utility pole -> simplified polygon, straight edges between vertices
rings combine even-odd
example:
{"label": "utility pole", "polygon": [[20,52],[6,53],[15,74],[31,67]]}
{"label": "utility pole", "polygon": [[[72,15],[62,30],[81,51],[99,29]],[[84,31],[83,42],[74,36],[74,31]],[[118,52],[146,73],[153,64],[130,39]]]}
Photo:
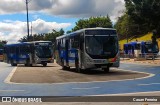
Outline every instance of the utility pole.
{"label": "utility pole", "polygon": [[126,29],[126,34],[127,44],[128,42],[128,26]]}
{"label": "utility pole", "polygon": [[28,11],[28,2],[29,4],[28,0],[26,0],[26,5],[27,17],[27,30],[28,36],[27,34],[27,39],[29,42],[29,24]]}
{"label": "utility pole", "polygon": [[31,37],[32,35],[32,21],[31,23]]}

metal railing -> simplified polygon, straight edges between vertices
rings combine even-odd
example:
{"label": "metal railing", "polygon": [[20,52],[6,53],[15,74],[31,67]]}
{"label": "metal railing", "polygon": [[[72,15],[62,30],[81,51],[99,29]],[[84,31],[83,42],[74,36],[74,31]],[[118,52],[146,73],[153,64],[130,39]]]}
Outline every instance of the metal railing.
{"label": "metal railing", "polygon": [[141,54],[141,53],[137,55],[135,54],[130,54],[120,53],[120,58],[124,59],[122,60],[127,59],[131,59],[144,60],[153,60],[153,61],[157,59],[160,59],[160,55],[159,55],[156,53],[149,53]]}

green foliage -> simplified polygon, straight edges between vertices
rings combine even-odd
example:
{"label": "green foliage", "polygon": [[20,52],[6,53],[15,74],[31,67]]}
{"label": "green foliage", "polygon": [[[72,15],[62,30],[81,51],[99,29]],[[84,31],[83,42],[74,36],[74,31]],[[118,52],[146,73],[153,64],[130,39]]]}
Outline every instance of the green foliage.
{"label": "green foliage", "polygon": [[120,39],[125,39],[127,37],[132,39],[133,38],[139,37],[148,33],[148,32],[152,32],[152,30],[156,30],[157,33],[156,38],[160,37],[160,14],[160,0],[123,0],[125,1],[126,11],[118,20],[116,24],[115,23],[115,27],[120,35]]}
{"label": "green foliage", "polygon": [[0,40],[0,49],[3,48],[4,45],[8,43],[7,42],[6,40],[2,40],[1,42]]}
{"label": "green foliage", "polygon": [[160,34],[160,20],[159,22],[160,16],[160,0],[125,0],[126,10],[128,11],[126,11],[129,16],[135,21],[135,23],[140,25],[140,29],[142,28],[144,29],[142,29],[144,33],[149,32],[150,30],[150,32],[155,29],[156,29],[159,34]]}
{"label": "green foliage", "polygon": [[[60,36],[64,34],[64,30],[62,29],[61,29],[58,31],[57,31],[53,29],[52,32],[48,33],[34,34],[33,36],[29,36],[29,41],[38,41],[42,40],[55,42],[56,38],[56,37]],[[27,42],[27,36],[25,36],[18,41],[20,42]]]}
{"label": "green foliage", "polygon": [[76,26],[71,30],[74,31],[85,28],[89,28],[100,27],[108,28],[112,28],[112,23],[109,17],[110,16],[100,16],[98,17],[91,17],[88,19],[81,19],[77,21],[79,22],[76,22]]}
{"label": "green foliage", "polygon": [[73,31],[67,31],[66,33],[68,34],[72,32]]}
{"label": "green foliage", "polygon": [[116,28],[119,35],[119,38],[122,39],[126,38],[127,37],[131,37],[135,36],[136,37],[135,35],[140,33],[139,30],[139,25],[134,23],[133,19],[131,18],[126,14],[122,15],[124,16],[119,17],[117,22],[114,27]]}

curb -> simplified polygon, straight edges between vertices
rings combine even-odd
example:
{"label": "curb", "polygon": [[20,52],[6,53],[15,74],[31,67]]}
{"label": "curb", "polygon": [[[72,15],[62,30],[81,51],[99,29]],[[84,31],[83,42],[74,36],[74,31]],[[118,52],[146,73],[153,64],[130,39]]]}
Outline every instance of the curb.
{"label": "curb", "polygon": [[142,61],[132,61],[129,60],[125,61],[121,61],[121,63],[130,63],[141,64],[145,64],[156,65],[160,66],[160,62],[155,62],[151,61],[153,62],[149,61],[150,62]]}

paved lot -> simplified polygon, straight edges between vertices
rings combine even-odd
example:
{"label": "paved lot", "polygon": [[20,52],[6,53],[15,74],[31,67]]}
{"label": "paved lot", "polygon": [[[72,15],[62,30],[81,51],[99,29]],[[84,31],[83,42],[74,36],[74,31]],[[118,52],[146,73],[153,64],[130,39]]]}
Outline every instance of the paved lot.
{"label": "paved lot", "polygon": [[[38,83],[38,84],[34,83],[28,84],[29,83],[21,84],[9,84],[4,82],[4,81],[8,76],[11,72],[13,68],[9,65],[8,64],[0,63],[0,95],[3,96],[63,96],[91,96],[98,96],[111,96],[115,95],[115,96],[119,95],[136,96],[140,96],[143,94],[146,96],[151,96],[151,95],[155,96],[159,96],[160,94],[160,79],[159,70],[160,70],[158,66],[152,66],[133,64],[124,64],[126,63],[121,64],[120,69],[129,70],[132,72],[134,71],[143,72],[155,74],[147,78],[135,79],[130,80],[112,81],[94,82],[82,83],[78,82],[74,83],[67,83],[69,82],[57,84],[56,83],[50,84],[42,84]],[[60,105],[142,105],[145,103],[143,102],[135,102],[137,103],[129,102],[130,103],[122,102],[115,102],[117,103],[111,102],[104,102],[106,103],[100,102],[101,103],[93,102],[85,102],[81,101],[81,102],[68,103],[66,102],[46,103],[38,104],[40,103],[30,103],[30,105]],[[93,72],[89,72],[77,73],[73,71],[75,70],[67,71],[62,71],[59,66],[53,65],[49,65],[51,66],[46,68],[52,68],[52,66],[59,68],[59,69],[56,70],[58,71],[66,73],[72,73],[83,75],[95,76],[98,78],[104,75],[106,76],[103,77],[107,78],[116,73],[118,72],[114,69],[111,70],[111,74],[106,74],[102,71],[95,71],[101,73],[96,74],[92,71]],[[36,70],[35,68],[37,68],[37,70],[39,70],[43,69],[43,71],[47,70],[47,69],[41,66],[38,67],[32,67]],[[159,105],[159,103],[152,103],[148,102],[151,103],[147,105]],[[13,105],[20,105],[25,103],[13,103]],[[135,94],[135,93],[140,92],[139,94]],[[94,102],[97,99],[93,99]],[[119,75],[116,74],[117,78]],[[55,71],[55,70],[51,70],[51,71]],[[3,105],[5,105],[4,102]],[[27,68],[29,67],[24,67]]]}
{"label": "paved lot", "polygon": [[81,73],[77,73],[74,68],[70,68],[72,69],[68,71],[62,70],[61,71],[61,67],[55,63],[53,64],[48,64],[50,65],[46,67],[42,67],[41,65],[33,67],[24,67],[23,65],[19,65],[13,75],[10,81],[10,82],[19,83],[56,83],[73,82],[86,82],[99,81],[103,81],[116,80],[131,79],[138,78],[148,76],[148,74],[135,72],[129,71],[118,70],[117,68],[111,68],[111,71],[108,73],[104,73],[104,71],[100,70],[88,70],[84,71]]}

